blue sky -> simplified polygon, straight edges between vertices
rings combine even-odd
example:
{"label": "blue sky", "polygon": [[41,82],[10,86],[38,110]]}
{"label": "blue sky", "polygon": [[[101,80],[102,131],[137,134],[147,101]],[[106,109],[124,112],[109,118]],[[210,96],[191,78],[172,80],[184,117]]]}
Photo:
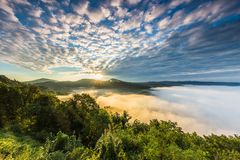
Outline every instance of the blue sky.
{"label": "blue sky", "polygon": [[206,0],[104,0],[77,1],[65,0],[1,0],[0,5],[0,73],[21,80],[28,80],[43,77],[61,80],[75,80],[83,78],[102,78],[107,79],[112,77],[130,81],[188,80],[217,81],[240,81],[240,0],[218,0],[214,1]]}

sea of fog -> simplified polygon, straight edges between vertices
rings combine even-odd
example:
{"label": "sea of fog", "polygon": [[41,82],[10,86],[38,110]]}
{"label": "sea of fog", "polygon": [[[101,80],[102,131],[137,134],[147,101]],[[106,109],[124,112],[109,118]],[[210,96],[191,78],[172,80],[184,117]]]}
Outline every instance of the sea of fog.
{"label": "sea of fog", "polygon": [[210,86],[179,86],[175,87],[167,87],[155,88],[151,90],[149,95],[139,94],[128,94],[120,93],[110,90],[77,90],[76,93],[86,92],[95,97],[98,103],[102,106],[112,106],[108,109],[112,112],[121,112],[125,109],[132,117],[132,119],[137,119],[143,122],[148,122],[152,119],[166,120],[170,120],[175,122],[187,132],[196,132],[199,134],[226,134],[231,135],[236,134],[240,134],[240,87]]}

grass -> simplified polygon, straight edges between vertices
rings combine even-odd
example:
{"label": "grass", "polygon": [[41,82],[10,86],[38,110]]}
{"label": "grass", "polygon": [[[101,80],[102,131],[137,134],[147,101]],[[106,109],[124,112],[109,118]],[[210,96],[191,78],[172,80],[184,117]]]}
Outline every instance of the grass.
{"label": "grass", "polygon": [[44,149],[42,145],[38,142],[35,141],[28,136],[24,136],[20,134],[15,134],[12,132],[1,130],[0,131],[0,160],[38,160],[43,159],[44,153]]}

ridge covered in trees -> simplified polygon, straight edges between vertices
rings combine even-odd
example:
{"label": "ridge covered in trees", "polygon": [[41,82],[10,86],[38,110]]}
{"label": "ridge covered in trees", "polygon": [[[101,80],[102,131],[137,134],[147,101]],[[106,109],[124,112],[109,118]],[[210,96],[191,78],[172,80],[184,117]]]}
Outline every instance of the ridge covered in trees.
{"label": "ridge covered in trees", "polygon": [[236,82],[210,82],[202,81],[204,82],[198,81],[175,81],[143,82],[128,82],[116,79],[105,80],[87,79],[83,79],[76,81],[59,81],[43,78],[39,79],[38,79],[31,81],[27,81],[24,83],[29,84],[33,84],[42,88],[47,88],[58,93],[59,94],[68,94],[75,90],[79,88],[83,89],[91,89],[89,88],[98,89],[109,89],[114,90],[119,92],[130,93],[139,93],[148,94],[149,89],[157,87],[166,87],[177,86],[190,85],[217,86],[240,86],[240,83]]}
{"label": "ridge covered in trees", "polygon": [[164,121],[152,120],[147,124],[136,120],[130,123],[131,116],[126,112],[121,114],[117,113],[109,113],[98,105],[94,99],[87,94],[76,94],[68,101],[61,101],[50,91],[32,85],[10,80],[6,77],[2,76],[0,78],[0,159],[16,159],[23,160],[31,159],[68,160],[85,160],[89,159],[118,160],[133,160],[137,159],[148,160],[199,160],[216,160],[227,159],[235,160],[240,159],[240,138],[237,134],[233,136],[217,135],[200,136],[195,133],[185,133],[176,123],[169,121]]}

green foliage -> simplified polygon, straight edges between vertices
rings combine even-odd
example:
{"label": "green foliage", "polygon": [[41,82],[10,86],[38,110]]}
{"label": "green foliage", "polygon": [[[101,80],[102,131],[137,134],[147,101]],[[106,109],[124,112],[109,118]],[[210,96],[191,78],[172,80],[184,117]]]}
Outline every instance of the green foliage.
{"label": "green foliage", "polygon": [[84,146],[82,146],[77,148],[76,148],[71,151],[73,152],[70,152],[67,156],[67,160],[87,160],[92,159],[93,155],[93,150],[90,149]]}
{"label": "green foliage", "polygon": [[16,120],[18,111],[21,106],[23,106],[23,97],[21,96],[21,92],[20,88],[16,87],[11,87],[5,84],[0,83],[0,120],[0,126],[4,126],[6,124],[12,123]]}
{"label": "green foliage", "polygon": [[235,160],[240,159],[240,136],[235,135],[231,136],[219,135],[200,136],[195,133],[184,133],[180,127],[175,123],[170,121],[165,121],[151,120],[148,124],[140,122],[136,120],[131,123],[129,121],[131,118],[126,111],[122,114],[116,113],[111,115],[104,109],[100,108],[94,99],[87,94],[75,94],[72,99],[62,102],[52,93],[34,86],[24,84],[4,78],[4,81],[0,82],[0,159],[13,159],[26,160],[30,159],[69,160],[94,160],[98,159],[113,160],[133,160],[137,159],[144,160],[157,160],[161,159],[166,160],[203,160],[207,159],[212,160]]}
{"label": "green foliage", "polygon": [[121,115],[118,113],[116,113],[111,116],[112,122],[112,123],[114,126],[115,127],[119,127],[123,128],[123,129],[127,127],[127,125],[126,127],[127,123],[131,118],[127,112],[125,111],[124,110],[123,115]]}
{"label": "green foliage", "polygon": [[27,160],[32,159],[39,160],[44,159],[44,148],[37,142],[33,140],[29,137],[20,135],[14,135],[13,133],[4,131],[0,131],[0,159],[10,160],[14,159],[15,160]]}
{"label": "green foliage", "polygon": [[45,148],[47,153],[55,152],[56,151],[60,151],[64,153],[66,153],[73,150],[74,149],[80,146],[81,146],[80,140],[76,139],[76,136],[69,136],[61,132],[58,132],[56,136],[56,137],[51,136],[53,137],[48,138],[45,144]]}
{"label": "green foliage", "polygon": [[118,160],[127,159],[126,155],[123,149],[123,145],[122,141],[118,137],[113,135],[111,132],[108,132],[104,134],[98,141],[95,148],[95,155],[94,155],[96,159],[108,160],[112,159],[113,160]]}

